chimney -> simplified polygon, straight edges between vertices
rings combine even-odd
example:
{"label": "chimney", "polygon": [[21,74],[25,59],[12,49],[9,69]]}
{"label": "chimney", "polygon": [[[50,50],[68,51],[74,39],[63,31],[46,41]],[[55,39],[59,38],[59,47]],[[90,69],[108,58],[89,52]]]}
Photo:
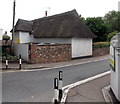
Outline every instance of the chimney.
{"label": "chimney", "polygon": [[47,11],[45,11],[45,17],[47,17]]}

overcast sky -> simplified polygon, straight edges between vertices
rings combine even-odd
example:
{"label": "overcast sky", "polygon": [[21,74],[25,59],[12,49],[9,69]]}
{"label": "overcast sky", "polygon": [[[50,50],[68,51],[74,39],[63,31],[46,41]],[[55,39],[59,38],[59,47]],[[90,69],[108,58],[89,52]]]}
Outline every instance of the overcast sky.
{"label": "overcast sky", "polygon": [[[19,18],[27,20],[31,20],[43,17],[45,16],[45,12],[46,10],[48,11],[48,15],[53,15],[68,11],[75,9],[77,10],[78,14],[80,14],[84,17],[94,17],[103,16],[109,11],[116,10],[117,12],[118,8],[118,1],[120,1],[120,0],[16,0],[16,16],[15,21],[19,20],[17,19]],[[11,30],[12,26],[12,22],[13,4],[13,0],[0,0],[0,28],[2,28],[5,32],[5,30],[9,32]]]}

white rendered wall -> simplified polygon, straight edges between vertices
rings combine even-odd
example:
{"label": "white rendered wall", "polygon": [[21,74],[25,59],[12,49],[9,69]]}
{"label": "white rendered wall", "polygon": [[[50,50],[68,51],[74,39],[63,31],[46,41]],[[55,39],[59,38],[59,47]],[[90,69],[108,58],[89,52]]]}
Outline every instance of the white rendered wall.
{"label": "white rendered wall", "polygon": [[32,41],[32,39],[28,32],[19,32],[20,34],[20,43],[28,43]]}
{"label": "white rendered wall", "polygon": [[3,31],[4,30],[0,28],[0,40],[2,40]]}
{"label": "white rendered wall", "polygon": [[91,56],[92,54],[92,39],[88,38],[72,38],[72,58],[78,57]]}
{"label": "white rendered wall", "polygon": [[24,59],[26,61],[30,60],[29,59],[28,48],[28,44],[20,44],[14,43],[13,48],[14,46],[14,54],[17,56],[19,56],[20,53],[23,60]]}
{"label": "white rendered wall", "polygon": [[73,39],[69,38],[34,38],[32,34],[31,35],[27,32],[21,32],[14,34],[17,36],[14,36],[14,40],[15,42],[13,43],[18,43],[17,38],[20,38],[20,43],[27,43],[31,42],[36,43],[51,43],[66,44],[71,44],[72,52],[72,58],[79,57],[88,56],[92,55],[92,39],[88,38],[71,38]]}
{"label": "white rendered wall", "polygon": [[31,42],[31,38],[28,32],[15,32],[13,37],[13,41],[14,43],[18,43],[18,38],[20,42],[21,43],[27,43]]}
{"label": "white rendered wall", "polygon": [[27,43],[31,42],[36,43],[52,43],[65,44],[71,44],[71,38],[34,38],[32,34],[30,36],[28,32],[19,32],[20,36],[20,43]]}
{"label": "white rendered wall", "polygon": [[34,42],[39,43],[52,43],[65,44],[71,44],[71,38],[41,38],[37,39],[38,38],[34,39],[33,43]]}
{"label": "white rendered wall", "polygon": [[13,38],[13,43],[18,43],[18,38],[21,38],[19,36],[19,32],[15,32]]}
{"label": "white rendered wall", "polygon": [[71,38],[34,38],[32,34],[30,37],[32,38],[30,38],[33,43],[52,43],[65,44],[71,44]]}

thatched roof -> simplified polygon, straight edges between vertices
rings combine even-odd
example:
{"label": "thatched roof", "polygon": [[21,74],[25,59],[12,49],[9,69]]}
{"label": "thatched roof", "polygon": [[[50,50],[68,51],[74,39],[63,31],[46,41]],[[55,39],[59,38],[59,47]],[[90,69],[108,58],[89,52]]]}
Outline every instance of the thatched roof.
{"label": "thatched roof", "polygon": [[[31,32],[32,30],[33,23],[34,22],[21,19],[18,19],[18,20],[15,26],[15,31],[20,31],[27,32]],[[12,31],[12,30],[11,29],[11,31]]]}
{"label": "thatched roof", "polygon": [[77,10],[74,10],[60,14],[55,15],[53,16],[45,17],[33,20],[34,21],[28,21],[19,19],[15,27],[15,31],[24,31],[29,32],[33,34],[35,38],[69,38],[74,37],[87,38],[91,38],[95,37],[95,36],[91,30],[81,21],[76,11]]}

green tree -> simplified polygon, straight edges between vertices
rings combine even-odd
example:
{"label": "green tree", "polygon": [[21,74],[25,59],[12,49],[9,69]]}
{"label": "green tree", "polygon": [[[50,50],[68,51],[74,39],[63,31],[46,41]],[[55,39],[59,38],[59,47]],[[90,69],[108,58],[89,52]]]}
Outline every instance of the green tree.
{"label": "green tree", "polygon": [[120,12],[116,11],[109,11],[106,15],[105,13],[104,20],[108,28],[108,32],[110,33],[114,31],[120,31]]}
{"label": "green tree", "polygon": [[111,38],[117,34],[117,31],[116,31],[109,33],[107,37],[107,41],[111,41]]}
{"label": "green tree", "polygon": [[6,30],[4,34],[2,37],[3,41],[4,39],[6,44],[8,41],[9,39],[10,41],[10,36],[8,36]]}
{"label": "green tree", "polygon": [[81,21],[85,22],[85,18],[80,15],[79,14],[80,20],[83,20]]}
{"label": "green tree", "polygon": [[90,17],[86,19],[85,22],[88,27],[89,25],[89,27],[96,36],[98,36],[93,40],[96,42],[102,41],[106,41],[107,36],[105,35],[107,32],[107,26],[104,21],[102,17],[98,17],[90,18]]}
{"label": "green tree", "polygon": [[7,40],[5,41],[10,40],[10,36],[6,35],[3,35],[2,39],[3,37],[3,40]]}

